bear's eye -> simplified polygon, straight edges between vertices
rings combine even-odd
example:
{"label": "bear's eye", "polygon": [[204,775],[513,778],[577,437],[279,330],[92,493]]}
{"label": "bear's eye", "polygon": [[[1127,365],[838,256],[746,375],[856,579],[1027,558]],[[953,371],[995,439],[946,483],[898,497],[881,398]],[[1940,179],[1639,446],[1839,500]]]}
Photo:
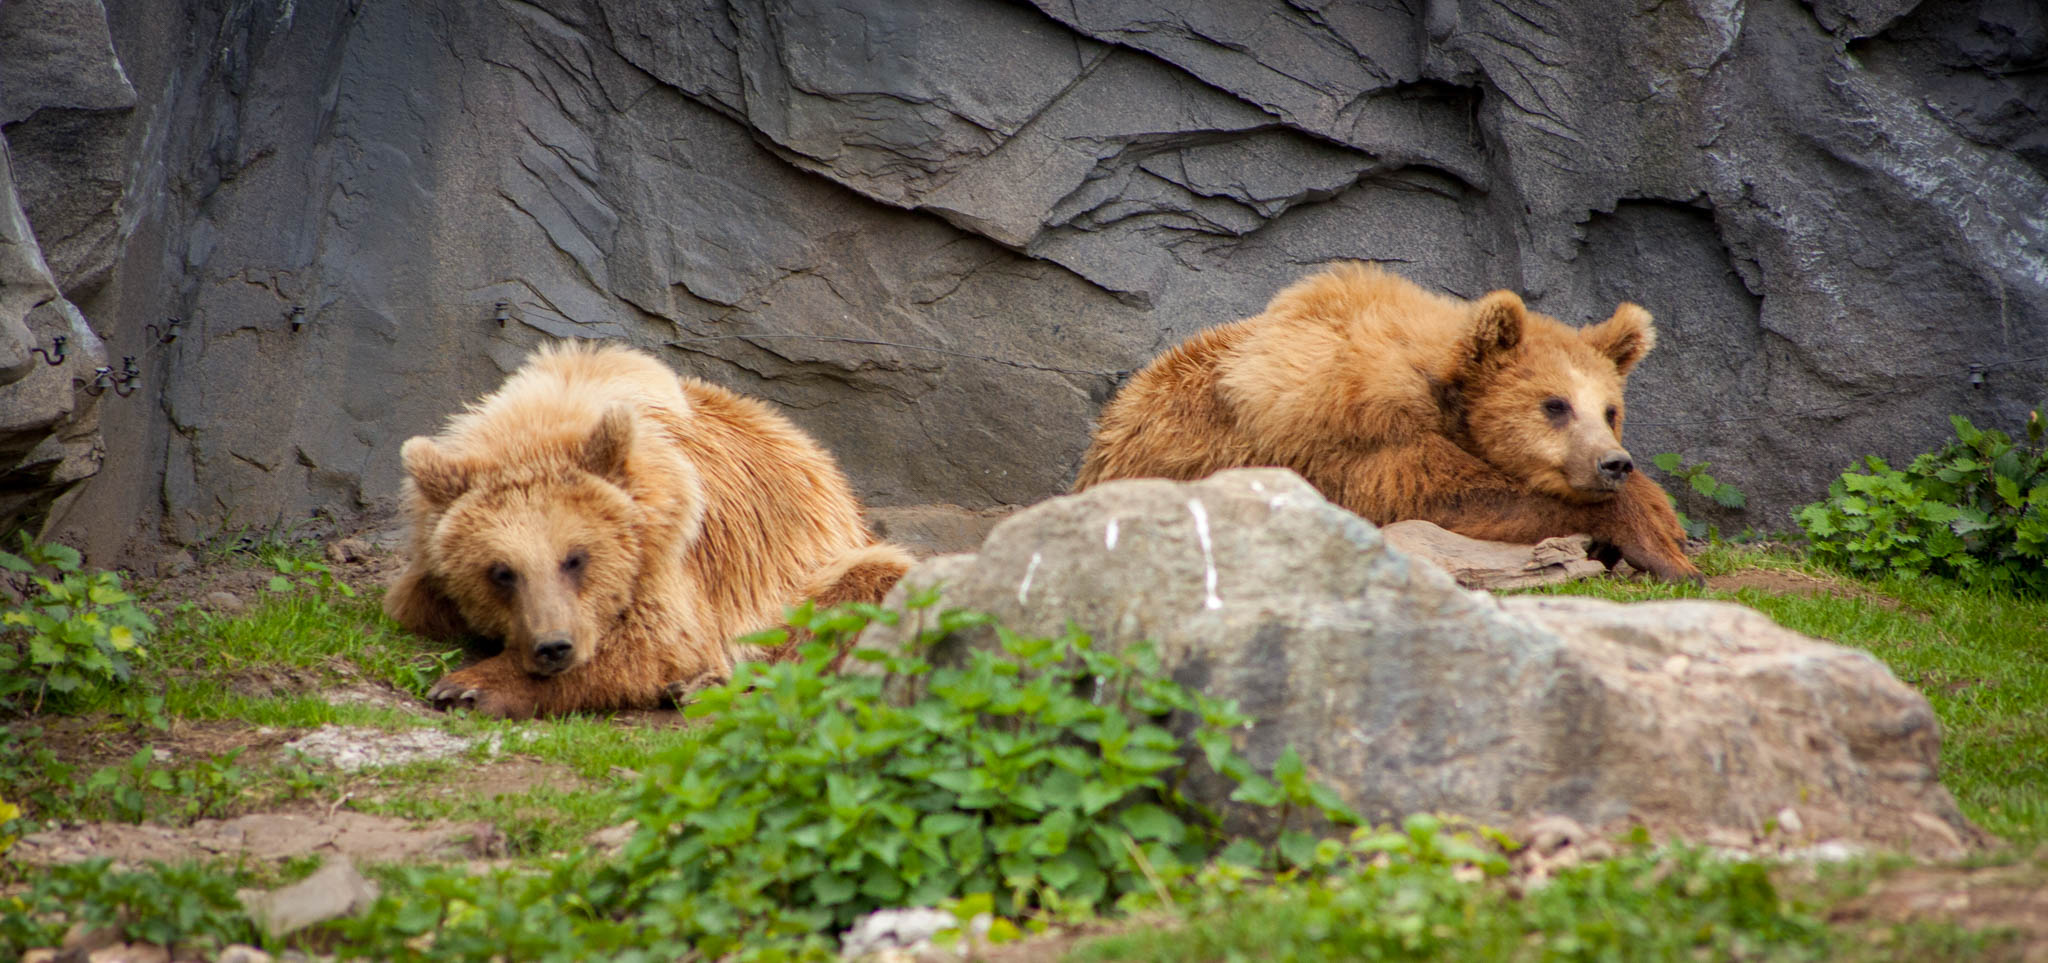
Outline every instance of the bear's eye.
{"label": "bear's eye", "polygon": [[586,551],[578,549],[566,556],[561,564],[561,569],[564,573],[572,575],[580,575],[588,563],[588,556]]}
{"label": "bear's eye", "polygon": [[518,583],[518,573],[505,563],[495,563],[488,571],[488,577],[492,584],[502,589],[511,589]]}
{"label": "bear's eye", "polygon": [[1611,406],[1605,411],[1605,419],[1610,428],[1616,426],[1618,418],[1618,408]]}
{"label": "bear's eye", "polygon": [[1552,419],[1560,419],[1570,414],[1571,406],[1564,399],[1552,398],[1545,401],[1542,406],[1544,413]]}

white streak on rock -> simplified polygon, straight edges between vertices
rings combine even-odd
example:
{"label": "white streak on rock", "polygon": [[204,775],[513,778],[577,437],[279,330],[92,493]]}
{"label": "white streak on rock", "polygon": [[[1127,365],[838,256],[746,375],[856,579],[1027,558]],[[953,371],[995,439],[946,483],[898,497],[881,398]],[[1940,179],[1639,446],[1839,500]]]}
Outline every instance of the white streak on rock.
{"label": "white streak on rock", "polygon": [[1028,565],[1027,570],[1020,584],[1017,594],[1017,601],[1020,606],[1028,604],[1027,599],[1028,593],[1037,569],[1042,561],[1042,553],[1034,552]]}
{"label": "white streak on rock", "polygon": [[1214,562],[1212,544],[1206,511],[1199,499],[1189,499],[1188,507],[1193,517],[1199,541],[1203,552],[1205,564],[1205,583],[1206,591],[1205,608],[1212,610],[1220,609],[1223,605],[1217,593],[1218,577]]}

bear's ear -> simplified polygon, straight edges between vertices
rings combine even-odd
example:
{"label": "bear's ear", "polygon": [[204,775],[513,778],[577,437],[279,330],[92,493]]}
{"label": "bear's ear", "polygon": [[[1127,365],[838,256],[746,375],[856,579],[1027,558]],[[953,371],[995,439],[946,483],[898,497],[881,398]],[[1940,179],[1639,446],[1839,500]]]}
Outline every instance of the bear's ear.
{"label": "bear's ear", "polygon": [[1651,314],[1634,303],[1623,302],[1608,320],[1580,330],[1581,338],[1594,349],[1614,362],[1619,372],[1625,376],[1655,346],[1656,334]]}
{"label": "bear's ear", "polygon": [[405,469],[421,496],[431,505],[438,508],[447,506],[459,497],[470,487],[471,479],[467,466],[443,452],[428,436],[416,436],[405,442],[401,449],[401,459]]}
{"label": "bear's ear", "polygon": [[1467,336],[1465,356],[1469,364],[1476,367],[1516,347],[1521,342],[1526,318],[1526,308],[1521,298],[1512,291],[1500,290],[1489,293],[1475,303],[1472,326]]}
{"label": "bear's ear", "polygon": [[634,420],[632,411],[628,406],[620,404],[609,407],[602,416],[597,427],[586,441],[578,459],[579,465],[590,473],[614,482],[622,483],[627,479],[626,463],[634,438]]}

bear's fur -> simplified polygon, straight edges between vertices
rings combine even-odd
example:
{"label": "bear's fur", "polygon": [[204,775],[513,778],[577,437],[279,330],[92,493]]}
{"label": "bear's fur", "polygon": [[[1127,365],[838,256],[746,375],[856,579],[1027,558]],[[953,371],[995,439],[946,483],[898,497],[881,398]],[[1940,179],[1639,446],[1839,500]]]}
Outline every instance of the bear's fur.
{"label": "bear's fur", "polygon": [[1663,490],[1638,471],[1619,443],[1626,375],[1656,341],[1651,316],[1625,302],[1603,323],[1577,329],[1529,310],[1512,291],[1495,291],[1474,302],[1438,295],[1374,266],[1343,262],[1282,290],[1257,317],[1203,331],[1141,369],[1104,409],[1074,489],[1131,476],[1194,479],[1230,467],[1279,466],[1293,469],[1334,502],[1378,524],[1421,518],[1474,538],[1529,543],[1553,536],[1584,532],[1637,567],[1671,580],[1701,578],[1682,552],[1683,532]]}
{"label": "bear's fur", "polygon": [[475,635],[503,641],[502,653],[444,677],[429,694],[437,706],[468,705],[485,714],[517,718],[574,711],[647,707],[728,678],[735,660],[760,656],[730,642],[737,635],[779,625],[786,607],[804,599],[878,602],[911,562],[902,549],[877,541],[865,527],[858,502],[831,456],[800,430],[763,404],[695,379],[679,378],[656,359],[627,348],[565,345],[540,349],[495,392],[451,419],[438,436],[411,438],[402,449],[412,533],[412,558],[387,595],[385,609],[400,625],[436,639]]}

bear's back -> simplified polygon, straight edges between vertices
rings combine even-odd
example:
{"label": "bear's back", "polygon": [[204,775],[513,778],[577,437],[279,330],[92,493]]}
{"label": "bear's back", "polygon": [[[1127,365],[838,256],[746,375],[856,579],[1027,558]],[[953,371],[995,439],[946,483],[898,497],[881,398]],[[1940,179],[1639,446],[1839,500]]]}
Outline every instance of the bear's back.
{"label": "bear's back", "polygon": [[544,346],[499,388],[449,420],[438,439],[451,453],[477,464],[541,470],[569,463],[598,426],[605,412],[616,405],[629,405],[643,418],[662,412],[686,413],[688,406],[679,378],[654,357],[627,348],[566,342]]}
{"label": "bear's back", "polygon": [[776,623],[821,561],[873,543],[852,488],[831,454],[768,404],[696,378],[680,379],[688,414],[668,421],[669,440],[698,473],[704,500],[702,528],[685,562],[707,600],[704,616],[713,635],[726,638]]}
{"label": "bear's back", "polygon": [[1471,325],[1470,303],[1431,292],[1375,266],[1347,262],[1309,277],[1279,292],[1261,315],[1241,323],[1251,329],[1234,350],[1218,362],[1217,388],[1241,429],[1258,442],[1260,462],[1295,466],[1334,443],[1374,444],[1437,430],[1442,418],[1436,390],[1458,367],[1459,346]]}

